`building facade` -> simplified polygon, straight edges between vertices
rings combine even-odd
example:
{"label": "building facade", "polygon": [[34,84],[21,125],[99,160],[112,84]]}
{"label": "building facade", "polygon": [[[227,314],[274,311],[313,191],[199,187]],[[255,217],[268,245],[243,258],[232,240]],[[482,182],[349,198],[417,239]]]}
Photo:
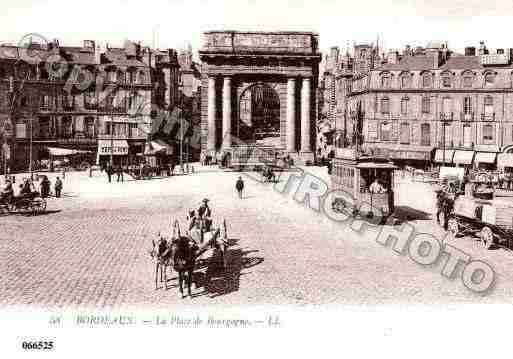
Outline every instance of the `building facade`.
{"label": "building facade", "polygon": [[506,156],[496,156],[510,151],[513,144],[513,67],[511,50],[498,49],[492,54],[482,42],[479,48],[466,48],[463,55],[449,50],[446,43],[432,42],[425,48],[405,48],[402,54],[392,50],[379,65],[366,73],[353,73],[350,78],[343,78],[347,91],[344,101],[346,109],[345,123],[339,121],[336,126],[349,133],[353,127],[360,125],[364,140],[363,146],[374,153],[387,156],[400,164],[407,164],[421,168],[428,167],[433,163],[451,165],[488,168],[505,167]]}
{"label": "building facade", "polygon": [[203,64],[202,75],[202,149],[209,152],[225,151],[230,153],[233,159],[245,157],[246,148],[266,148],[273,159],[278,155],[287,155],[300,162],[313,161],[314,157],[316,113],[317,102],[318,66],[322,56],[317,51],[318,35],[308,32],[249,32],[216,31],[205,33],[205,44],[200,53],[200,58]]}
{"label": "building facade", "polygon": [[160,77],[160,68],[156,66],[155,52],[136,43],[128,41],[120,48],[106,46],[102,48],[93,41],[86,40],[81,47],[60,46],[59,41],[55,40],[50,43],[34,43],[24,47],[0,46],[0,128],[4,143],[2,155],[11,169],[28,169],[30,159],[34,162],[51,157],[52,148],[84,150],[90,152],[89,163],[110,161],[111,155],[115,163],[126,163],[134,161],[136,156],[142,153],[151,124],[152,106],[162,104],[164,100],[155,93],[154,88],[164,88],[164,93],[170,93],[172,88],[177,90],[178,83],[169,83],[162,87],[154,86]]}

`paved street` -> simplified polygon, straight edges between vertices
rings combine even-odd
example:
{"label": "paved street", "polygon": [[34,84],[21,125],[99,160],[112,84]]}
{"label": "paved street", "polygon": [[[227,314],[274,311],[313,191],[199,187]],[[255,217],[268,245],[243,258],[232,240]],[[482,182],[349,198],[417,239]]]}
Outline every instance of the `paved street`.
{"label": "paved street", "polygon": [[[362,237],[343,225],[332,222],[321,215],[299,205],[294,200],[275,191],[272,186],[256,183],[247,177],[245,198],[239,201],[234,190],[234,182],[239,174],[204,168],[194,175],[150,180],[108,184],[106,178],[98,173],[91,179],[84,173],[68,173],[64,183],[64,198],[48,200],[48,214],[36,216],[12,215],[1,216],[0,251],[2,265],[0,301],[2,306],[31,306],[49,308],[77,307],[112,308],[214,305],[293,304],[408,304],[505,302],[511,297],[513,290],[513,257],[510,252],[502,249],[487,251],[478,247],[472,240],[451,240],[452,244],[476,258],[486,260],[497,271],[497,283],[494,291],[486,296],[474,294],[464,287],[459,279],[450,280],[440,275],[440,266],[428,268],[419,266],[406,256],[401,256],[375,242],[370,233]],[[219,268],[215,259],[205,261],[194,277],[199,286],[193,290],[194,299],[180,299],[175,278],[169,281],[169,290],[154,290],[154,263],[150,257],[151,242],[159,231],[169,232],[172,221],[178,218],[185,225],[185,210],[197,206],[203,197],[210,197],[215,219],[226,218],[231,246],[229,250],[229,267],[226,271]],[[415,224],[418,232],[430,232],[442,239],[442,233],[430,218],[433,203],[429,185],[401,179],[397,196],[404,218]],[[311,168],[317,175],[326,176],[323,169]],[[209,250],[204,258],[213,255]]]}

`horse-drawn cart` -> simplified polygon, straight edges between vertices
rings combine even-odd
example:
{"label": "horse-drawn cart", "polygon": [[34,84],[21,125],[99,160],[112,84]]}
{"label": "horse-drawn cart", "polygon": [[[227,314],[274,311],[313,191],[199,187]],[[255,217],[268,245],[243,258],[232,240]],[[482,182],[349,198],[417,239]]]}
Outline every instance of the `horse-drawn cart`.
{"label": "horse-drawn cart", "polygon": [[47,204],[46,200],[38,195],[29,197],[25,196],[13,196],[0,203],[0,208],[9,213],[30,213],[35,215],[46,210]]}
{"label": "horse-drawn cart", "polygon": [[480,243],[487,249],[494,245],[506,246],[510,248],[513,243],[513,203],[509,203],[505,200],[497,199],[486,200],[472,196],[467,195],[457,197],[454,202],[453,212],[448,220],[448,231],[453,235],[472,235],[480,238]]}

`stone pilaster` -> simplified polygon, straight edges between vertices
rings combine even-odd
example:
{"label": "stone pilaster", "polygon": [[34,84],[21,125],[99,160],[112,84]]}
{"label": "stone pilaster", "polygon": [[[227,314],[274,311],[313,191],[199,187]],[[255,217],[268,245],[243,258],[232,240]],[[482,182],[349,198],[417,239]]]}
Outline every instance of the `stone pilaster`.
{"label": "stone pilaster", "polygon": [[296,152],[295,143],[296,136],[295,127],[295,87],[296,83],[294,78],[289,78],[287,86],[287,104],[286,131],[287,135],[286,142],[286,148],[287,152]]}
{"label": "stone pilaster", "polygon": [[207,137],[207,151],[215,151],[216,139],[216,127],[215,123],[216,113],[216,108],[215,85],[215,77],[208,77],[208,91],[207,96],[208,100],[207,115],[208,130]]}
{"label": "stone pilaster", "polygon": [[302,82],[301,97],[301,146],[300,153],[311,153],[311,93],[311,80],[308,78],[303,78]]}
{"label": "stone pilaster", "polygon": [[222,95],[223,111],[222,125],[223,131],[223,149],[231,147],[231,126],[232,114],[231,91],[231,77],[225,76],[223,83],[223,91]]}

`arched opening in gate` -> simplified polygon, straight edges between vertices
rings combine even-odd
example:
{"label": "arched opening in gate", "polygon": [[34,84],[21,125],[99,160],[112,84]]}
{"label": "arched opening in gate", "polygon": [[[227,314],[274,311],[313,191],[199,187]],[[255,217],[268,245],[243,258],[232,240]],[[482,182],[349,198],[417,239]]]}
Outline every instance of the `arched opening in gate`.
{"label": "arched opening in gate", "polygon": [[262,83],[257,83],[249,87],[242,93],[239,103],[239,117],[235,131],[237,138],[242,142],[248,144],[254,144],[266,146],[280,147],[280,101],[278,93],[269,85]]}

